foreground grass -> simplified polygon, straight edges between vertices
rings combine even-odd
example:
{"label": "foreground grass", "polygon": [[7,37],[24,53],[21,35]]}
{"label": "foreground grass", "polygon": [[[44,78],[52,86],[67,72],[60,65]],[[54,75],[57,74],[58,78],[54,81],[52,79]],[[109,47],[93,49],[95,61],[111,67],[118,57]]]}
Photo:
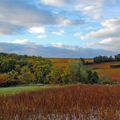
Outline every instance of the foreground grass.
{"label": "foreground grass", "polygon": [[29,92],[34,91],[46,89],[56,87],[58,86],[47,85],[43,86],[34,85],[30,85],[32,86],[24,86],[10,87],[0,88],[0,96],[10,96],[25,92]]}
{"label": "foreground grass", "polygon": [[105,85],[107,86],[99,85],[81,85],[77,84],[79,85],[72,85],[44,90],[39,90],[34,92],[24,93],[14,96],[0,96],[0,119],[3,120],[55,120],[120,120],[120,88],[119,86],[115,86]]}

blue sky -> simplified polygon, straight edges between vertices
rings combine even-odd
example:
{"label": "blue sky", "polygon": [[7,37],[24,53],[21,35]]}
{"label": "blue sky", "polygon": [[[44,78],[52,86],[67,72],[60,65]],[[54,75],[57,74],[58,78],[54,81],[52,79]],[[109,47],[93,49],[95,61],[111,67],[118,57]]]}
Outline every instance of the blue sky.
{"label": "blue sky", "polygon": [[103,49],[113,51],[119,51],[120,41],[120,0],[64,0],[0,0],[0,41],[1,43],[24,44],[22,45],[33,43],[31,44],[46,46],[50,46],[58,48],[64,48],[64,46],[68,46],[72,49],[76,47],[84,48]]}

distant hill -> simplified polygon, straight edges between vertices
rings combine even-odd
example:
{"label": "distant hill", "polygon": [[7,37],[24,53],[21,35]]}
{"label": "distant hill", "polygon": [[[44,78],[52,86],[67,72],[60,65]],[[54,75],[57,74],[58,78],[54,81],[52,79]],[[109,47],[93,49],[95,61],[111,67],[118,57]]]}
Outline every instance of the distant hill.
{"label": "distant hill", "polygon": [[95,49],[85,48],[78,48],[77,46],[77,48],[73,50],[65,48],[59,48],[51,46],[46,47],[41,45],[29,44],[21,44],[5,43],[0,43],[0,52],[14,53],[21,54],[34,55],[36,56],[49,57],[66,58],[81,58],[79,57],[87,58],[91,58],[99,55],[103,55],[108,56],[118,54],[115,52],[99,49]]}

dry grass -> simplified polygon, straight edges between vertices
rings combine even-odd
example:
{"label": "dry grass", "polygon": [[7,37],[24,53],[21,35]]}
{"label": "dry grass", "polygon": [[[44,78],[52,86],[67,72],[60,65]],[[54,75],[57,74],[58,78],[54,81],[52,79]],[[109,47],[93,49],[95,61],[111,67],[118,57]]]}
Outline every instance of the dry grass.
{"label": "dry grass", "polygon": [[98,71],[96,72],[100,75],[99,76],[103,77],[104,76],[108,77],[111,81],[116,82],[120,82],[120,68],[111,68],[110,65],[119,64],[120,64],[120,62],[111,62],[109,63],[95,64],[88,66],[90,67],[96,71]]}
{"label": "dry grass", "polygon": [[49,58],[53,63],[54,66],[58,68],[62,68],[66,67],[67,64],[71,62],[79,62],[80,60],[79,59],[75,59],[65,58]]}
{"label": "dry grass", "polygon": [[120,87],[118,86],[103,86],[93,85],[95,86],[89,85],[74,85],[70,86],[66,86],[68,87],[50,89],[42,91],[34,92],[30,93],[26,93],[11,97],[0,97],[0,114],[1,120],[119,120],[120,118]]}
{"label": "dry grass", "polygon": [[106,63],[94,64],[90,65],[91,68],[98,69],[111,69],[110,66],[111,65],[115,65],[113,64],[117,65],[115,64],[120,64],[120,62],[110,62]]}
{"label": "dry grass", "polygon": [[[49,58],[49,61],[50,59],[53,63],[55,67],[60,68],[64,68],[68,63],[73,62],[80,62],[80,59],[78,58],[74,59],[76,58]],[[93,59],[88,59],[90,58],[86,59],[85,58],[85,62],[93,63]]]}

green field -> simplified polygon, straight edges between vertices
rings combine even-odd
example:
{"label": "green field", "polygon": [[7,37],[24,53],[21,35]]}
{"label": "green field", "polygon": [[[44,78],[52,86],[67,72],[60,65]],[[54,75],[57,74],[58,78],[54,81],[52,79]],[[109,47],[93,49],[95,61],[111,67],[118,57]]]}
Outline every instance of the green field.
{"label": "green field", "polygon": [[10,87],[0,88],[0,96],[4,96],[8,95],[12,96],[10,95],[14,95],[24,92],[29,92],[33,91],[46,89],[55,87],[57,86],[52,86],[48,85],[50,86],[45,85],[45,86],[32,85],[30,86],[24,86]]}

